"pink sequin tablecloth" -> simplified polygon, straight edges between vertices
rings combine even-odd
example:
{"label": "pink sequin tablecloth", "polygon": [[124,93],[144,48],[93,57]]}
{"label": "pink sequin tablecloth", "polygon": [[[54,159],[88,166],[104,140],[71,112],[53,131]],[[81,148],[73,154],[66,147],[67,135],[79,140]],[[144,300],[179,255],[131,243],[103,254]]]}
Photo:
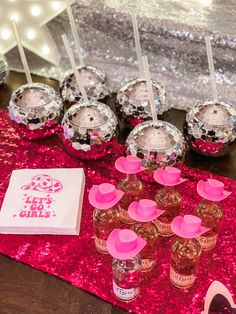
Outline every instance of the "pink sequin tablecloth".
{"label": "pink sequin tablecloth", "polygon": [[[210,177],[222,180],[228,190],[233,191],[232,195],[223,202],[224,215],[221,227],[221,231],[216,248],[212,252],[203,254],[198,269],[198,277],[195,285],[187,291],[177,289],[169,281],[169,270],[170,246],[173,239],[163,240],[158,249],[157,265],[152,271],[144,276],[141,294],[139,298],[133,302],[126,304],[119,302],[113,297],[112,288],[111,257],[101,255],[95,251],[92,233],[92,216],[93,208],[89,205],[87,194],[92,185],[107,182],[117,183],[120,178],[120,174],[113,167],[115,159],[124,153],[125,149],[124,145],[114,144],[114,154],[101,160],[85,161],[77,160],[66,153],[59,138],[55,136],[50,139],[33,142],[24,141],[19,137],[11,126],[6,111],[2,110],[0,114],[0,156],[1,160],[0,177],[0,203],[2,202],[7,188],[12,170],[26,168],[57,168],[84,167],[86,175],[86,186],[83,207],[81,230],[80,236],[20,235],[0,235],[0,252],[14,259],[67,281],[77,287],[90,292],[115,305],[136,313],[197,314],[203,309],[204,297],[208,288],[213,280],[218,280],[227,286],[235,298],[236,292],[236,221],[235,217],[236,205],[236,181],[188,167],[184,165],[180,166],[184,176],[190,179],[179,188],[183,195],[183,213],[192,213],[195,206],[200,199],[196,192],[196,184],[199,179],[206,179]],[[147,196],[152,197],[157,187],[153,185],[147,185]]]}

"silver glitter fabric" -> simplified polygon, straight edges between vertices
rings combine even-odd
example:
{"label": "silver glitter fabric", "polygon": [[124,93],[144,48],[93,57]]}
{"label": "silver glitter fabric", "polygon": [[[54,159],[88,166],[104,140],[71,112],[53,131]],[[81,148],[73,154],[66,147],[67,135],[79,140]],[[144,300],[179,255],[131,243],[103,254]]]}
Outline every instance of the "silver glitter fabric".
{"label": "silver glitter fabric", "polygon": [[[117,99],[116,103],[118,114],[123,115],[128,121],[131,120],[131,124],[135,125],[139,123],[135,123],[135,117],[137,122],[141,119],[146,120],[151,119],[152,116],[151,111],[150,101],[148,99],[148,93],[146,83],[144,79],[139,78],[131,81],[120,89],[117,95]],[[165,87],[160,83],[152,79],[152,84],[155,102],[156,104],[157,114],[160,115],[165,111],[169,109],[169,107],[166,102],[166,94]]]}
{"label": "silver glitter fabric", "polygon": [[50,135],[50,132],[57,126],[62,116],[62,102],[60,98],[56,93],[54,89],[45,84],[37,83],[23,85],[14,92],[11,97],[8,108],[10,118],[14,123],[14,125],[25,130],[25,138],[27,135],[33,134],[37,137],[42,137]]}
{"label": "silver glitter fabric", "polygon": [[198,152],[210,156],[220,156],[228,154],[235,147],[236,133],[236,110],[234,106],[227,104],[223,102],[217,103],[211,101],[207,101],[196,104],[189,112],[186,117],[185,130],[186,139],[191,147]]}
{"label": "silver glitter fabric", "polygon": [[9,70],[8,64],[4,56],[0,54],[0,86],[3,83],[6,78],[8,74]]}
{"label": "silver glitter fabric", "polygon": [[[130,12],[137,13],[137,17],[142,50],[142,54],[148,56],[152,78],[165,84],[169,104],[173,107],[181,109],[189,109],[199,100],[210,99],[211,93],[209,75],[204,36],[210,35],[212,44],[218,92],[221,99],[228,103],[236,104],[235,97],[235,91],[233,87],[236,83],[236,36],[235,32],[236,26],[236,9],[235,0],[222,1],[218,0],[171,0],[167,1],[159,0],[78,0],[71,6],[75,17],[81,44],[83,56],[86,63],[99,66],[105,71],[110,88],[115,92],[131,80],[138,77],[138,70]],[[71,68],[61,39],[63,33],[67,33],[73,49],[76,55],[76,51],[71,34],[71,30],[67,14],[63,13],[51,21],[47,25],[48,32],[55,40],[61,60],[59,67],[52,66],[33,54],[27,51],[27,58],[32,72],[45,76],[64,79],[66,71]],[[22,70],[17,47],[7,54],[7,59],[11,68]]]}
{"label": "silver glitter fabric", "polygon": [[129,135],[126,142],[127,148],[127,152],[133,155],[135,155],[142,159],[143,166],[147,167],[153,170],[159,167],[170,165],[169,166],[173,165],[182,159],[185,151],[185,142],[183,137],[180,131],[176,127],[169,123],[159,120],[155,123],[152,121],[147,121],[136,126]]}
{"label": "silver glitter fabric", "polygon": [[110,153],[112,149],[112,144],[117,134],[117,130],[118,122],[116,117],[112,110],[106,105],[92,99],[88,104],[82,102],[71,106],[65,114],[62,121],[62,137],[64,145],[71,154],[79,158],[88,159],[100,158]]}
{"label": "silver glitter fabric", "polygon": [[[89,99],[98,100],[103,99],[109,95],[109,91],[106,85],[105,73],[98,67],[90,65],[88,65],[81,67],[77,67],[87,95]],[[61,94],[63,101],[67,101],[71,104],[74,104],[80,100],[82,96],[78,86],[73,72],[70,72],[65,78],[60,85]]]}

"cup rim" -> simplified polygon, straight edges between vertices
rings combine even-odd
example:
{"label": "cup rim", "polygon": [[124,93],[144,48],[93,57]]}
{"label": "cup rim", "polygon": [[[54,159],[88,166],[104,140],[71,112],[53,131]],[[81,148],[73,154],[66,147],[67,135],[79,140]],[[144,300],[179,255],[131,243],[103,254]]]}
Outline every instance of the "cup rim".
{"label": "cup rim", "polygon": [[[134,86],[139,83],[145,82],[146,81],[145,78],[139,77],[130,81],[124,86],[121,89],[118,93],[122,92],[127,98],[132,100],[134,99],[127,95],[127,91],[128,91]],[[166,91],[166,89],[164,85],[160,82],[152,79],[152,85],[159,90],[159,94],[157,98],[159,98],[165,95]],[[122,89],[126,89],[124,90]]]}
{"label": "cup rim", "polygon": [[[189,111],[187,114],[191,114],[191,110],[193,110],[195,109],[201,105],[219,105],[223,104],[227,106],[228,107],[233,109],[233,106],[230,104],[223,101],[215,102],[212,100],[211,99],[204,101],[200,101],[195,104]],[[222,127],[231,126],[235,124],[232,122],[227,123],[219,125],[216,124],[212,124],[205,122],[201,119],[195,117],[195,119],[198,119],[196,120],[205,124],[205,125],[212,126],[220,128]]]}
{"label": "cup rim", "polygon": [[[139,124],[138,126],[142,125],[146,125],[145,126],[144,130],[145,129],[149,127],[152,127],[156,125],[160,123],[163,124],[165,124],[173,126],[171,123],[165,121],[159,120],[157,122],[157,124],[156,124],[151,120],[150,120]],[[177,145],[177,141],[175,144],[176,145],[169,146],[162,149],[159,149],[158,151],[160,152],[165,151],[176,146]],[[134,139],[135,143],[137,143],[140,147],[144,147],[143,145],[136,141],[138,140]],[[158,150],[154,148],[153,148],[148,150],[152,151],[156,151]],[[178,127],[175,127],[178,131],[180,134],[180,139],[182,136],[181,132],[176,128]],[[132,132],[135,130],[133,129],[131,132]],[[126,139],[129,140],[129,137]],[[134,137],[134,134],[133,135]]]}
{"label": "cup rim", "polygon": [[[23,109],[23,110],[28,109],[33,110],[46,107],[47,105],[53,101],[57,97],[56,92],[53,88],[46,84],[42,83],[32,82],[34,83],[30,83],[22,85],[17,89],[15,90],[11,96],[10,103],[10,105],[14,105],[15,107]],[[15,95],[18,90],[22,89],[26,90],[27,89],[39,89],[44,90],[49,92],[50,98],[45,104],[39,106],[29,107],[31,106],[24,107],[20,106],[12,99]]]}
{"label": "cup rim", "polygon": [[[113,111],[106,105],[100,102],[93,100],[89,100],[89,104],[88,105],[84,102],[78,102],[70,107],[67,112],[74,106],[79,106],[84,107],[89,106],[87,105],[92,106],[95,106],[95,103],[99,103],[99,105],[101,105],[106,109],[105,105],[106,106],[112,111],[113,114]],[[68,119],[69,124],[80,129],[89,129],[89,127],[87,127],[81,126],[75,123],[73,123],[70,119],[69,121],[69,117],[73,115],[73,112],[72,114],[68,114],[67,117],[67,121]],[[105,125],[109,122],[109,118],[107,121],[102,124],[97,125],[92,128],[100,127]]]}

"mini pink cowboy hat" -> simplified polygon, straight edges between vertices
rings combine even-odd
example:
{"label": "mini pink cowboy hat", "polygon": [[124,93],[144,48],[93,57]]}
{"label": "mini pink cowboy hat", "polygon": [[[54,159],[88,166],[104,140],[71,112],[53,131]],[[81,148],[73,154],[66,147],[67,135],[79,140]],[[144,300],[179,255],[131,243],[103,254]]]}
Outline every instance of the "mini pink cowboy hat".
{"label": "mini pink cowboy hat", "polygon": [[129,174],[134,174],[142,171],[146,169],[145,168],[141,166],[141,159],[136,156],[130,155],[126,156],[128,157],[120,157],[116,160],[115,164],[115,168],[122,173]]}
{"label": "mini pink cowboy hat", "polygon": [[188,180],[181,177],[181,171],[178,169],[174,167],[165,167],[164,169],[162,168],[158,168],[154,173],[154,178],[156,182],[162,185],[167,186],[174,186],[184,182]]}
{"label": "mini pink cowboy hat", "polygon": [[89,192],[89,200],[90,204],[96,208],[101,209],[107,209],[112,207],[123,197],[124,193],[125,192],[119,191],[121,190],[116,189],[114,185],[107,183],[103,183],[99,185],[93,185]]}
{"label": "mini pink cowboy hat", "polygon": [[174,233],[178,236],[184,238],[195,238],[200,236],[204,233],[211,229],[202,226],[201,223],[201,219],[195,216],[191,215],[186,215],[184,216],[179,216],[175,217],[171,223],[171,228]]}
{"label": "mini pink cowboy hat", "polygon": [[132,202],[129,206],[128,209],[129,216],[136,221],[141,222],[146,222],[151,221],[155,219],[164,213],[166,211],[158,209],[157,206],[156,202],[148,199],[141,199],[139,202],[137,201]]}
{"label": "mini pink cowboy hat", "polygon": [[107,240],[107,247],[109,254],[113,257],[117,259],[124,260],[130,259],[136,256],[143,249],[146,244],[146,241],[137,235],[134,231],[126,229],[114,229],[110,234]]}
{"label": "mini pink cowboy hat", "polygon": [[228,197],[231,193],[232,192],[226,191],[224,189],[224,183],[220,181],[213,179],[207,179],[207,181],[200,180],[197,185],[197,191],[199,195],[205,199],[212,201],[220,201]]}

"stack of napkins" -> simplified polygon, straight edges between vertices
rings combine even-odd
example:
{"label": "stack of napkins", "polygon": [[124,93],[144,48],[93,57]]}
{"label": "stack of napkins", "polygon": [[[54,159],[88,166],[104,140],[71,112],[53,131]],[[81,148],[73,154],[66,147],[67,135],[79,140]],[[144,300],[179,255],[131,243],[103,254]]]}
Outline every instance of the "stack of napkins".
{"label": "stack of napkins", "polygon": [[11,176],[10,181],[2,206],[0,213],[0,233],[15,234],[61,234],[68,235],[79,234],[84,188],[85,178],[83,169],[73,169],[26,169],[13,171]]}

